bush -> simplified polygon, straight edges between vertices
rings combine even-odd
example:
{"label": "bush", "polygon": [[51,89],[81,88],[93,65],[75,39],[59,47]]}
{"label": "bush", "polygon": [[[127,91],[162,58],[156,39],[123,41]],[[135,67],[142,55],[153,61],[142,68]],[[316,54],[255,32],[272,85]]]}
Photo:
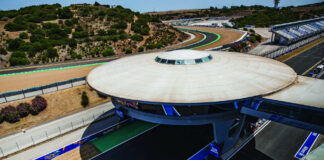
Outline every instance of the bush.
{"label": "bush", "polygon": [[257,41],[260,42],[261,42],[261,35],[257,35],[255,36]]}
{"label": "bush", "polygon": [[102,29],[98,30],[98,35],[103,36],[107,35],[106,34],[106,31]]}
{"label": "bush", "polygon": [[30,104],[28,103],[21,103],[17,106],[17,110],[21,118],[28,116],[30,107]]}
{"label": "bush", "polygon": [[89,99],[85,91],[83,91],[81,97],[81,104],[84,108],[85,107],[89,104]]}
{"label": "bush", "polygon": [[256,37],[254,36],[250,36],[249,39],[250,42],[255,43],[256,41]]}
{"label": "bush", "polygon": [[12,106],[8,106],[4,108],[3,107],[2,111],[1,111],[4,117],[4,121],[5,120],[10,123],[14,123],[18,121],[19,121],[20,117],[18,112],[16,108]]}
{"label": "bush", "polygon": [[0,47],[0,54],[3,55],[7,55],[7,52],[5,48]]}
{"label": "bush", "polygon": [[68,45],[72,48],[76,48],[77,46],[77,41],[76,40],[72,38],[73,39],[69,39],[68,41]]}
{"label": "bush", "polygon": [[18,50],[22,45],[23,47],[24,42],[25,43],[22,39],[18,38],[14,39],[13,40],[11,39],[8,40],[8,49],[11,50]]}
{"label": "bush", "polygon": [[10,19],[7,17],[3,17],[2,16],[1,21],[6,21]]}
{"label": "bush", "polygon": [[102,54],[104,57],[109,56],[115,55],[114,50],[110,48],[105,50],[102,52]]}
{"label": "bush", "polygon": [[25,52],[21,51],[17,51],[13,52],[9,59],[10,64],[11,66],[22,65],[26,65],[30,63],[30,62],[27,58]]}
{"label": "bush", "polygon": [[131,48],[127,48],[129,49],[126,49],[125,53],[126,51],[126,54],[131,54],[132,53],[132,49]]}
{"label": "bush", "polygon": [[30,107],[29,111],[32,115],[36,115],[43,110],[46,109],[47,105],[47,101],[42,97],[40,96],[36,96],[32,101],[32,105]]}
{"label": "bush", "polygon": [[142,41],[143,40],[143,36],[139,34],[135,34],[131,36],[131,39],[137,41]]}
{"label": "bush", "polygon": [[19,34],[19,38],[24,39],[28,39],[28,34],[25,32],[23,32]]}
{"label": "bush", "polygon": [[255,34],[255,30],[251,29],[249,31],[254,34]]}
{"label": "bush", "polygon": [[1,111],[0,112],[0,124],[4,121],[4,117]]}
{"label": "bush", "polygon": [[138,49],[138,52],[143,52],[144,51],[144,47],[140,46]]}
{"label": "bush", "polygon": [[72,35],[73,38],[85,38],[89,36],[87,31],[82,31],[80,32],[73,32]]}

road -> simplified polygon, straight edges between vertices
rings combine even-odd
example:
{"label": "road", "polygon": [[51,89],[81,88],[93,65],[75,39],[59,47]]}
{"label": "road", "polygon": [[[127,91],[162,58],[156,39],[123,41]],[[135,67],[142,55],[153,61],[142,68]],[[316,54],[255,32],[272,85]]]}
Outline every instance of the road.
{"label": "road", "polygon": [[[233,160],[265,160],[269,159],[274,160],[295,160],[294,156],[307,137],[310,131],[304,130],[298,128],[292,127],[274,122],[272,122],[264,129],[252,140],[235,156],[234,155]],[[324,57],[324,42],[288,60],[284,62],[295,70],[297,74],[302,74],[310,68]]]}
{"label": "road", "polygon": [[[208,126],[202,126],[202,128],[193,128],[195,127],[186,128],[183,126],[163,126],[161,125],[153,130],[142,135],[136,138],[131,141],[103,154],[96,159],[104,158],[105,159],[185,159],[196,153],[199,149],[194,150],[191,148],[199,148],[196,146],[206,146],[213,138],[209,136],[213,133],[211,129],[208,130]],[[241,150],[238,154],[233,157],[234,160],[287,160],[292,159],[299,148],[307,137],[310,132],[308,131],[273,122],[272,122],[263,130]],[[324,52],[319,52],[324,49],[324,43],[322,43],[309,50],[292,58],[285,62],[287,64],[296,70],[299,75],[311,67],[322,58],[324,57]]]}

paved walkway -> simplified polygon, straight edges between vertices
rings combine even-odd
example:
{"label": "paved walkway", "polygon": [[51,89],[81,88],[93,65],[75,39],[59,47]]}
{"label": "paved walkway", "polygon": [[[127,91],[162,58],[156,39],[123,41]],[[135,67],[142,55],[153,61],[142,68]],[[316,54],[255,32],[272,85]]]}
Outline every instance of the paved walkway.
{"label": "paved walkway", "polygon": [[[7,155],[31,146],[35,144],[38,144],[54,137],[57,137],[67,132],[83,126],[86,126],[91,123],[95,120],[115,114],[111,111],[114,107],[111,102],[101,105],[69,115],[28,129],[24,133],[23,131],[6,136],[0,138],[0,155]],[[32,159],[46,154],[50,152],[81,139],[81,135],[92,133],[92,131],[88,131],[85,134],[84,132],[86,128],[84,128],[63,136],[54,140],[52,140],[20,153],[9,158],[10,159]],[[107,126],[107,123],[101,124],[100,125],[90,128],[94,131],[101,129],[105,126]],[[116,117],[111,120],[115,122],[118,118]]]}

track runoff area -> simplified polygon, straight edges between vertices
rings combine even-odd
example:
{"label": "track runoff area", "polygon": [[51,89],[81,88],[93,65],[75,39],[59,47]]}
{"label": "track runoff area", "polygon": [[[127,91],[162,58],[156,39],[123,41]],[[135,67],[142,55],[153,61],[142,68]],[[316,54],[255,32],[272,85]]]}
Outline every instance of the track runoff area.
{"label": "track runoff area", "polygon": [[[51,71],[68,69],[84,67],[100,65],[104,64],[114,59],[110,59],[108,60],[104,60],[92,62],[83,62],[72,64],[66,64],[49,66],[41,67],[43,66],[37,67],[33,67],[22,69],[17,68],[15,71],[15,69],[9,70],[4,70],[0,71],[0,77],[1,77],[26,74],[34,73]],[[192,49],[192,50],[201,48],[202,47],[212,44],[218,41],[221,37],[218,33],[189,29],[182,29],[188,31],[197,32],[204,35],[204,38],[196,43],[190,44],[186,46],[174,49],[174,50],[183,49]]]}

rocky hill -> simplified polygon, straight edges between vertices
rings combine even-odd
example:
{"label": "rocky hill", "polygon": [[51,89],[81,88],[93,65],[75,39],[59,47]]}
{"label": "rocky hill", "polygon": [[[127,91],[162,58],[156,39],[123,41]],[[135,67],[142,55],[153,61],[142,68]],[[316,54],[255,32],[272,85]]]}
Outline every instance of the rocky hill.
{"label": "rocky hill", "polygon": [[157,16],[144,15],[119,6],[100,5],[98,2],[93,5],[87,4],[80,4],[63,7],[60,4],[33,6],[22,8],[18,10],[0,11],[0,66],[9,66],[44,63],[62,61],[73,59],[79,59],[124,54],[130,54],[136,52],[140,52],[163,47],[178,43],[188,38],[187,35],[172,27],[162,23]]}

